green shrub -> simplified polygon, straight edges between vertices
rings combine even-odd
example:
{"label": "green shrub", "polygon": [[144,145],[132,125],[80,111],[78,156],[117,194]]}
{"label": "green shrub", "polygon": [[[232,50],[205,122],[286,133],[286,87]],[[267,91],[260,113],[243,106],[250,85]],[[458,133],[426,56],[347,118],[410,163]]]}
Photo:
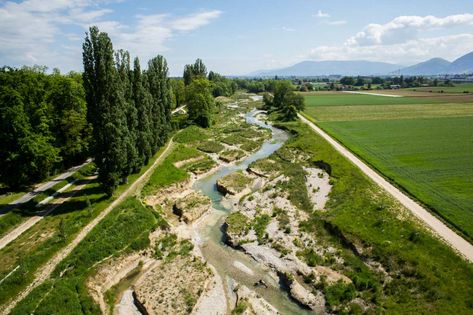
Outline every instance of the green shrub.
{"label": "green shrub", "polygon": [[331,307],[335,307],[343,303],[349,302],[356,297],[356,292],[355,287],[351,284],[347,284],[340,281],[332,285],[325,287],[324,292],[327,304],[331,306]]}
{"label": "green shrub", "polygon": [[215,141],[204,141],[206,142],[201,142],[197,147],[198,150],[208,153],[217,153],[221,152],[224,148],[225,147],[221,144]]}
{"label": "green shrub", "polygon": [[174,137],[174,141],[180,143],[191,143],[204,140],[208,138],[209,137],[208,132],[204,129],[197,126],[192,125],[184,129],[175,135],[177,136]]}

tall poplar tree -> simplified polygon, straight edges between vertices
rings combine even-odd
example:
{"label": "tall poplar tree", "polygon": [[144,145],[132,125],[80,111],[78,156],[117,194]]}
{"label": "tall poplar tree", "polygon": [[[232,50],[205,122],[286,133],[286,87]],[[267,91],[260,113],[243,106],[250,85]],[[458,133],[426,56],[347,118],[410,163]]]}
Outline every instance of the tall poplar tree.
{"label": "tall poplar tree", "polygon": [[139,156],[142,164],[147,164],[153,153],[152,148],[153,139],[152,135],[151,116],[151,107],[152,101],[151,96],[144,86],[143,77],[141,70],[139,59],[135,57],[134,61],[133,80],[132,79],[133,96],[134,102],[137,112],[138,123],[137,128],[137,147]]}
{"label": "tall poplar tree", "polygon": [[137,146],[138,121],[137,112],[134,101],[133,94],[133,88],[132,84],[133,76],[130,66],[130,56],[128,51],[118,50],[116,54],[116,64],[125,101],[125,109],[124,107],[127,122],[128,136],[126,140],[127,165],[125,171],[126,175],[139,171],[142,165],[141,159],[139,157]]}
{"label": "tall poplar tree", "polygon": [[99,31],[97,27],[91,27],[83,45],[83,56],[84,70],[83,77],[88,109],[88,118],[93,127],[93,138],[94,142],[93,153],[99,172],[99,180],[104,184],[107,194],[111,195],[121,180],[128,175],[127,147],[130,140],[126,116],[126,103],[123,88],[114,60],[112,43],[107,34]]}
{"label": "tall poplar tree", "polygon": [[159,146],[163,145],[166,140],[171,128],[170,122],[171,118],[171,114],[172,98],[168,76],[168,70],[167,63],[163,56],[158,55],[158,56],[150,60],[148,64],[148,70],[147,74],[149,87],[149,91],[152,97],[152,126],[153,136],[156,137],[154,142],[153,151],[154,153]]}

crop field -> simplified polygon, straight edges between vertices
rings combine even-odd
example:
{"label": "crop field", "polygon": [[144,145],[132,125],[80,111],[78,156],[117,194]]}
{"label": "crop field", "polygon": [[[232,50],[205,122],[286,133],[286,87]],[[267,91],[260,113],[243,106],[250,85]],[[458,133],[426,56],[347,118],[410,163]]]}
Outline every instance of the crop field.
{"label": "crop field", "polygon": [[397,98],[380,96],[344,93],[340,92],[341,93],[326,93],[322,94],[314,93],[310,93],[304,94],[307,107],[316,106],[339,106],[362,105],[393,105],[416,104],[426,104],[441,103],[442,101],[434,97],[435,95],[431,98],[421,97],[407,97]]}
{"label": "crop field", "polygon": [[[373,98],[369,104],[352,105],[360,100],[358,95],[343,95],[351,106],[343,105],[333,106],[333,102],[326,106],[322,105],[323,100],[331,97],[326,94],[316,101],[317,105],[311,105],[309,101],[305,113],[330,134],[388,178],[407,191],[442,217],[471,240],[473,236],[473,169],[471,165],[473,158],[473,103],[446,103],[434,98],[432,104],[420,103],[409,105],[401,103],[410,98],[393,98],[363,95],[362,98]],[[373,105],[379,97],[388,100],[383,104]],[[357,101],[349,101],[350,96]],[[311,99],[318,97],[310,95]],[[419,100],[426,101],[425,97]]]}

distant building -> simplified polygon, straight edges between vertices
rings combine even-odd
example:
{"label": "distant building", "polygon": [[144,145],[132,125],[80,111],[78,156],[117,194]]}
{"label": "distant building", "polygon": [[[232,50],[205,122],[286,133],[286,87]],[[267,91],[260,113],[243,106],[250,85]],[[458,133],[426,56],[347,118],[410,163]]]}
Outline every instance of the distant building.
{"label": "distant building", "polygon": [[390,85],[390,88],[393,89],[399,89],[402,87],[399,85]]}

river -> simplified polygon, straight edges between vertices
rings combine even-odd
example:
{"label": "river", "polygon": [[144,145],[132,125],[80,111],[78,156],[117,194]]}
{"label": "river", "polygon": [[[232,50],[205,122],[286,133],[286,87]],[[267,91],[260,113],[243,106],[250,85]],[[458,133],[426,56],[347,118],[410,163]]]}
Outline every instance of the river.
{"label": "river", "polygon": [[[198,231],[201,244],[201,251],[208,263],[212,265],[226,283],[227,293],[231,294],[230,290],[233,280],[246,286],[257,293],[273,306],[282,314],[313,314],[310,310],[302,308],[292,300],[281,286],[275,274],[242,252],[225,245],[222,240],[223,234],[221,230],[221,226],[231,210],[225,207],[222,203],[223,196],[216,190],[216,183],[218,179],[226,175],[240,170],[244,170],[253,162],[267,157],[280,148],[289,137],[286,132],[260,120],[256,117],[261,111],[253,110],[244,115],[247,123],[269,129],[272,133],[271,139],[265,141],[259,150],[236,164],[222,167],[214,173],[195,182],[192,188],[208,196],[212,201],[214,210],[200,227]],[[260,280],[264,280],[268,288],[253,285]]]}

